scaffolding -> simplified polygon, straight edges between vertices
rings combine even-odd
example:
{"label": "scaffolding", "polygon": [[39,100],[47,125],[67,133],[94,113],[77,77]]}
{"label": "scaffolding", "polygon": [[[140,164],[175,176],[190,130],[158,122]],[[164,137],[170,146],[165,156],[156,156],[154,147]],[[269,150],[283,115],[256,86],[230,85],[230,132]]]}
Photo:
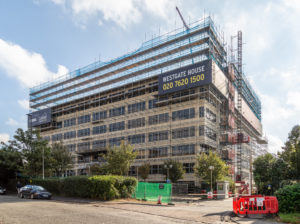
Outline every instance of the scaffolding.
{"label": "scaffolding", "polygon": [[[231,166],[233,170],[243,162],[235,160],[234,146],[228,144],[241,141],[238,133],[242,133],[246,125],[253,136],[260,134],[243,118],[239,102],[245,101],[260,121],[260,101],[239,68],[233,63],[228,63],[224,43],[211,18],[207,17],[202,20],[190,25],[191,29],[185,30],[180,29],[153,39],[142,44],[142,48],[107,62],[97,62],[72,72],[54,81],[45,83],[30,89],[30,105],[33,110],[40,110],[44,108],[52,108],[52,122],[39,127],[44,137],[52,142],[62,140],[74,155],[76,174],[85,174],[93,163],[104,163],[103,158],[99,157],[99,153],[106,153],[108,145],[119,145],[122,140],[133,143],[135,149],[139,153],[131,171],[131,175],[136,175],[137,167],[149,161],[158,170],[167,159],[177,160],[185,164],[194,164],[196,160],[196,155],[202,152],[207,153],[211,150],[218,151]],[[210,59],[212,68],[212,83],[210,84],[163,95],[158,95],[158,76],[163,73],[195,63],[201,62]],[[165,121],[150,125],[150,116],[157,116],[158,121],[161,114],[166,114]],[[175,111],[189,111],[187,117],[180,119],[175,118]],[[157,141],[148,141],[154,132],[165,140]],[[94,114],[106,111],[106,115],[101,118],[94,119]],[[65,120],[75,119],[74,125],[65,126]],[[237,112],[235,105],[235,90],[239,91],[238,97]],[[186,181],[195,182],[195,176],[188,174]],[[217,84],[217,76],[224,76],[224,82]],[[103,133],[94,133],[94,128],[101,126]],[[137,111],[128,113],[134,105],[139,105]],[[116,116],[110,116],[110,111],[122,111]],[[78,119],[85,116],[87,121],[78,123]],[[117,131],[111,131],[110,127],[118,126]],[[130,128],[128,123],[135,123],[136,127]],[[78,132],[82,130],[83,136],[78,137]],[[223,87],[227,89],[227,93],[222,92]],[[237,118],[237,128],[234,122]],[[176,154],[176,150],[183,153]],[[228,136],[224,141],[223,136]]]}

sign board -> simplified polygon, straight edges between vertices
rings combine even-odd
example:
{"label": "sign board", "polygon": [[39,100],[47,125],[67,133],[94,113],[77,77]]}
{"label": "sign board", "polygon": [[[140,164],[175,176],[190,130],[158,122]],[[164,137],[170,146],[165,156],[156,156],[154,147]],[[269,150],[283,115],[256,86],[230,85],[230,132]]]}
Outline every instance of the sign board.
{"label": "sign board", "polygon": [[263,197],[259,198],[260,197],[256,198],[257,206],[263,207],[261,206],[263,206],[264,198]]}
{"label": "sign board", "polygon": [[207,194],[207,198],[210,199],[214,198],[213,197],[213,193],[212,192],[208,192]]}
{"label": "sign board", "polygon": [[39,111],[34,112],[28,115],[28,125],[32,127],[38,126],[42,124],[50,123],[52,121],[51,116],[51,108],[47,108]]}
{"label": "sign board", "polygon": [[208,84],[212,82],[212,60],[206,60],[201,62],[184,67],[177,69],[171,71],[160,75],[159,78],[159,85],[158,89],[159,95],[161,95],[174,92],[191,88]]}

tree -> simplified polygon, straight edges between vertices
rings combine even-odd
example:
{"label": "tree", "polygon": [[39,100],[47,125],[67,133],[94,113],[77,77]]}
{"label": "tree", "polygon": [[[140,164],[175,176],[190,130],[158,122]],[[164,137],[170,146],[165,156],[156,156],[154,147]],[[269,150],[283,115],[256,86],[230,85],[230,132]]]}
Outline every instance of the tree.
{"label": "tree", "polygon": [[89,175],[103,175],[107,173],[105,169],[105,166],[101,165],[97,163],[96,164],[92,164],[89,169]]}
{"label": "tree", "polygon": [[3,143],[0,149],[0,185],[2,184],[6,184],[9,179],[15,178],[17,172],[19,172],[23,167],[22,157],[20,152],[8,146]]}
{"label": "tree", "polygon": [[125,144],[123,140],[121,144],[121,145],[117,147],[117,146],[112,147],[114,148],[108,147],[106,156],[105,154],[104,157],[105,161],[106,160],[107,164],[105,164],[104,168],[106,169],[109,174],[118,175],[124,175],[128,174],[129,168],[132,163],[136,157],[138,153],[133,151],[133,147],[129,144]]}
{"label": "tree", "polygon": [[289,134],[288,139],[285,143],[285,145],[283,148],[283,152],[279,153],[279,157],[283,159],[288,165],[289,171],[289,175],[287,178],[296,180],[300,180],[300,130],[300,125],[295,125],[297,126],[294,126]]}
{"label": "tree", "polygon": [[[256,185],[259,192],[264,194],[273,192],[278,189],[279,189],[281,181],[284,180],[287,174],[288,168],[287,170],[287,165],[284,161],[284,160],[273,155],[269,153],[266,154],[258,157],[257,157],[253,163],[253,174]],[[271,189],[268,189],[269,184],[271,187]]]}
{"label": "tree", "polygon": [[[185,172],[185,169],[184,171],[182,163],[172,160],[168,160],[164,162],[163,168],[163,172],[166,176],[166,179],[169,171],[169,179],[170,179],[172,183],[176,183],[179,179],[182,179]],[[170,169],[170,165],[172,166]],[[165,167],[166,165],[166,169]]]}
{"label": "tree", "polygon": [[62,142],[58,142],[60,143],[53,143],[51,147],[51,166],[56,176],[61,176],[67,169],[72,167],[72,160],[71,153],[67,151],[66,147],[64,146]]}
{"label": "tree", "polygon": [[147,178],[150,172],[150,164],[148,163],[143,164],[142,166],[138,167],[138,175],[145,181]]}
{"label": "tree", "polygon": [[38,130],[29,130],[25,131],[19,127],[16,132],[12,140],[8,142],[5,146],[9,147],[13,150],[21,153],[24,163],[24,173],[31,176],[42,176],[42,171],[43,159],[44,157],[44,166],[46,174],[50,175],[51,171],[50,147],[48,147],[48,141],[42,139]]}
{"label": "tree", "polygon": [[211,170],[208,168],[211,166],[215,167],[212,171],[212,177],[214,181],[213,180],[213,184],[216,180],[220,180],[222,179],[229,174],[229,168],[223,160],[219,157],[217,153],[211,152],[209,152],[208,156],[206,153],[202,153],[198,156],[196,160],[196,164],[194,169],[195,171],[195,175],[200,178],[201,178],[208,183],[211,184]]}

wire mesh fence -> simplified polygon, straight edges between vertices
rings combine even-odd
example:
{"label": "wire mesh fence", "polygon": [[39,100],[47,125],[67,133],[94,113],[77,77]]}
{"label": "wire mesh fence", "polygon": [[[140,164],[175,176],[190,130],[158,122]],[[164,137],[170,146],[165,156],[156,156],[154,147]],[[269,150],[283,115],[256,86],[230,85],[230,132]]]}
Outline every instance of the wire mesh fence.
{"label": "wire mesh fence", "polygon": [[172,191],[172,184],[160,183],[151,183],[139,182],[134,193],[133,193],[132,197],[139,200],[152,201],[158,201],[158,197],[161,196],[161,202],[164,203],[171,203]]}

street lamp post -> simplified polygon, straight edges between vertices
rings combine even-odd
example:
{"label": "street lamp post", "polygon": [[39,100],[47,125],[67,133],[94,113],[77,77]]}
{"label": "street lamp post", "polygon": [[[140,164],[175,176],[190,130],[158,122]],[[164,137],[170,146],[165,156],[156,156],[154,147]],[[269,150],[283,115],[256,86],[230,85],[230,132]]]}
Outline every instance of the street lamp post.
{"label": "street lamp post", "polygon": [[214,168],[214,166],[209,166],[209,168],[211,172],[211,192],[213,192],[212,185],[212,172]]}
{"label": "street lamp post", "polygon": [[167,169],[167,182],[169,179],[169,169],[170,169],[174,166],[171,164],[167,165],[166,163],[164,166],[165,169]]}
{"label": "street lamp post", "polygon": [[44,148],[43,146],[43,150],[42,161],[42,178],[44,181],[45,174],[44,170],[45,172],[44,167]]}

